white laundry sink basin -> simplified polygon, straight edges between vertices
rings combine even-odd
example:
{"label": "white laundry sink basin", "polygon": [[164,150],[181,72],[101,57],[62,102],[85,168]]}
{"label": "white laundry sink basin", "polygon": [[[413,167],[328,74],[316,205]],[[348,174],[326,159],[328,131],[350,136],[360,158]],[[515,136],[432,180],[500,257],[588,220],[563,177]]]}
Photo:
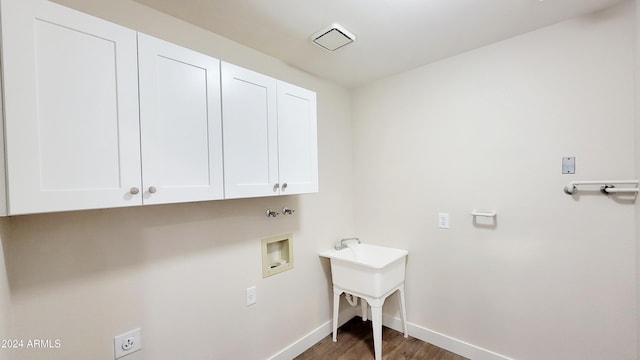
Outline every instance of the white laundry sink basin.
{"label": "white laundry sink basin", "polygon": [[319,255],[330,259],[333,285],[333,341],[337,342],[337,328],[340,299],[342,292],[361,298],[362,302],[362,318],[366,321],[367,311],[367,303],[371,308],[375,360],[382,360],[382,307],[387,296],[399,290],[400,296],[400,307],[404,330],[404,337],[408,337],[404,291],[405,268],[408,251],[399,249],[360,243],[358,238],[342,239],[338,245],[344,245],[345,240],[357,240],[358,243],[339,250],[334,249],[321,252]]}
{"label": "white laundry sink basin", "polygon": [[406,258],[408,254],[406,250],[362,243],[351,245],[344,249],[338,250],[333,249],[322,252],[319,255],[330,259],[333,285],[355,295],[376,298],[380,298],[392,291],[404,282]]}

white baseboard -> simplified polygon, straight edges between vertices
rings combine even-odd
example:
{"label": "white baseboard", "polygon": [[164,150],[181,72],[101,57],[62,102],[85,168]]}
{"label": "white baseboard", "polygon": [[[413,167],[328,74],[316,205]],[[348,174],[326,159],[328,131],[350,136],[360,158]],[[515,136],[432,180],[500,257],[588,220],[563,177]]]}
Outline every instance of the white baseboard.
{"label": "white baseboard", "polygon": [[[508,357],[468,343],[463,341],[423,327],[409,322],[407,323],[409,335],[413,337],[444,349],[464,357],[474,360],[514,360]],[[404,332],[401,319],[383,314],[383,325],[400,332]]]}
{"label": "white baseboard", "polygon": [[[291,360],[313,346],[314,345],[321,340],[332,333],[332,321],[330,320],[315,329],[276,354],[268,358],[268,360]],[[347,308],[339,313],[338,327],[342,325],[356,316],[359,315],[359,308],[345,307]]]}
{"label": "white baseboard", "polygon": [[[412,323],[408,322],[408,331],[409,335],[464,357],[474,360],[514,360],[508,357],[443,334]],[[268,360],[291,360],[305,351],[327,336],[332,333],[332,322],[328,321],[323,324],[274,355],[268,358]],[[349,307],[340,313],[338,322],[340,327],[354,317],[361,315],[358,307]],[[383,314],[383,325],[400,332],[403,332],[402,323],[399,318],[394,317]]]}

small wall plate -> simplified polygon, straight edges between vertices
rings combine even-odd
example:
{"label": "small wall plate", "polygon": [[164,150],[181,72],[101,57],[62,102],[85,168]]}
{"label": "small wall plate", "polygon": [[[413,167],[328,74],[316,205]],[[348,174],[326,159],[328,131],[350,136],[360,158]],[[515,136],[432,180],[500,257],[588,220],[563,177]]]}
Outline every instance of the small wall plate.
{"label": "small wall plate", "polygon": [[563,157],[562,160],[562,173],[565,174],[575,174],[575,162],[576,158],[574,157]]}

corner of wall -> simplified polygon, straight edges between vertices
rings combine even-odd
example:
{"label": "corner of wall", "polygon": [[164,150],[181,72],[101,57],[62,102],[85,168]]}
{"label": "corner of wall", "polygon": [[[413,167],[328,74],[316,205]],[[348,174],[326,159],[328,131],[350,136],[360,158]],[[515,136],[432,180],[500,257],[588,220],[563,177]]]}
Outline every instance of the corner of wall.
{"label": "corner of wall", "polygon": [[[635,38],[634,47],[634,135],[634,158],[635,174],[636,178],[640,178],[640,10],[640,0],[635,0],[635,29],[634,34]],[[637,343],[637,354],[640,354],[640,262],[640,202],[636,200],[635,211],[636,269],[636,310],[637,324],[636,329]]]}
{"label": "corner of wall", "polygon": [[[9,305],[10,307],[10,291],[6,263],[6,237],[8,226],[8,218],[0,218],[0,339],[7,339],[9,332],[9,322],[8,320],[10,312]],[[0,351],[0,360],[8,360],[8,354],[4,351]]]}

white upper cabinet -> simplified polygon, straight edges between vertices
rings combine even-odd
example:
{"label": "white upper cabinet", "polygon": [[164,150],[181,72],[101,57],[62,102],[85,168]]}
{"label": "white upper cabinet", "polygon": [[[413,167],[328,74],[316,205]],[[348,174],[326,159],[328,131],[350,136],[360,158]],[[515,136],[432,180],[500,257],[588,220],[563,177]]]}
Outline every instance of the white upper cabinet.
{"label": "white upper cabinet", "polygon": [[272,78],[222,61],[222,86],[225,194],[225,198],[237,198],[275,195],[279,195],[278,172],[278,147],[277,140],[278,130],[277,125],[276,80]]}
{"label": "white upper cabinet", "polygon": [[315,93],[193,51],[45,0],[0,0],[4,128],[0,126],[0,138],[6,145],[0,147],[0,215],[9,215],[155,204],[318,192],[318,185]]}
{"label": "white upper cabinet", "polygon": [[294,194],[318,192],[317,119],[316,93],[278,80],[277,86],[278,132],[279,174],[281,194]]}
{"label": "white upper cabinet", "polygon": [[2,0],[1,5],[3,70],[9,214],[16,214],[124,206],[141,203],[141,194],[131,194],[129,189],[141,187],[139,136],[136,32],[47,1],[18,1]]}
{"label": "white upper cabinet", "polygon": [[234,65],[222,62],[222,84],[225,198],[235,198],[295,194],[318,191],[316,116],[316,93],[274,79]]}
{"label": "white upper cabinet", "polygon": [[220,98],[220,62],[216,59],[144,34],[138,34],[141,138],[142,157],[143,203],[150,204],[222,199],[224,195],[223,184],[222,133]]}
{"label": "white upper cabinet", "polygon": [[218,60],[47,1],[39,0],[2,0],[2,34],[3,40],[6,164],[8,188],[8,214],[19,214],[219,199],[223,198],[222,152],[220,94],[220,66]]}

